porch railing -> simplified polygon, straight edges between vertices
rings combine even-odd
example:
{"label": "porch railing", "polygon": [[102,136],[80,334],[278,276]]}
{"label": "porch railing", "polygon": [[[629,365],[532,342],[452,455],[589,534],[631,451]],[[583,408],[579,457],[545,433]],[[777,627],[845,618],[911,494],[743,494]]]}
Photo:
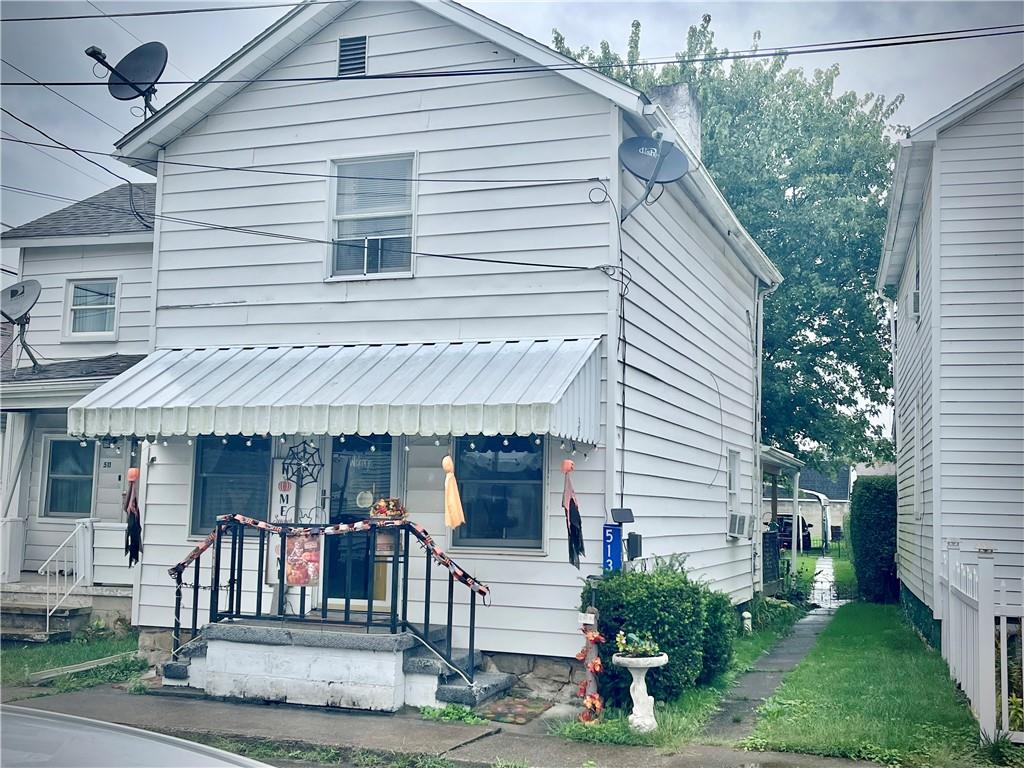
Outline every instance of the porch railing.
{"label": "porch railing", "polygon": [[85,519],[77,521],[71,532],[42,564],[38,570],[38,574],[46,576],[45,602],[46,606],[46,633],[50,631],[51,617],[66,601],[74,589],[88,579],[91,566],[87,561],[91,550],[91,519]]}
{"label": "porch railing", "polygon": [[[469,575],[440,549],[423,527],[411,521],[365,520],[349,524],[324,525],[304,524],[275,525],[238,515],[220,517],[214,530],[186,559],[168,571],[175,582],[174,657],[179,653],[181,641],[184,590],[190,590],[190,638],[199,634],[200,591],[209,591],[208,623],[231,619],[267,620],[321,626],[338,625],[368,632],[409,632],[469,681],[473,681],[477,600],[487,601],[489,588]],[[320,547],[311,547],[316,562],[324,564],[315,584],[301,585],[289,576],[287,557],[289,542],[307,541],[317,536]],[[457,605],[464,614],[468,652],[465,660],[453,651]],[[341,536],[340,552],[326,551],[321,558],[319,551],[334,536]],[[211,550],[207,585],[202,584],[201,557]],[[410,575],[422,556],[422,580]],[[469,591],[465,604],[456,599],[457,589]],[[331,583],[341,586],[341,594],[332,594]],[[414,582],[422,587],[422,594],[410,588]],[[439,600],[435,584],[439,581],[442,594]],[[185,573],[190,572],[191,582],[185,582]],[[385,589],[377,589],[383,576]],[[378,595],[382,590],[388,596],[382,600]],[[437,621],[439,609],[444,621]]]}
{"label": "porch railing", "polygon": [[960,560],[966,554],[951,548],[942,553],[942,570],[940,574],[940,598],[942,609],[942,654],[949,666],[950,673],[969,700],[983,733],[990,737],[1003,732],[1014,742],[1024,743],[1024,730],[1014,727],[1010,714],[1010,696],[1024,690],[1024,644],[1022,640],[1024,608],[1010,603],[1005,585],[994,578],[994,559],[991,553],[979,552],[974,563]]}

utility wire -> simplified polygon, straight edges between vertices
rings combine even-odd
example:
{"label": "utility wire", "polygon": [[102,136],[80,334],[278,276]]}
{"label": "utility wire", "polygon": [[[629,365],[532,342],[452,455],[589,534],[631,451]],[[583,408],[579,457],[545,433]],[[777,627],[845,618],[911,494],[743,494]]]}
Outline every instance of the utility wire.
{"label": "utility wire", "polygon": [[[453,260],[555,269],[586,271],[600,271],[613,278],[618,268],[612,265],[598,265],[594,266],[533,262],[463,255],[389,248],[389,252]],[[154,214],[155,219],[185,224],[200,229],[228,231],[294,242],[347,247],[363,247],[351,245],[333,240],[328,240],[228,225],[221,225],[210,222],[163,214]],[[0,184],[0,189],[31,196],[58,201],[69,202],[119,213],[134,213],[130,210],[112,205],[87,200],[83,201],[51,193],[4,184]]]}
{"label": "utility wire", "polygon": [[[527,185],[549,185],[591,182],[598,181],[593,177],[543,179],[539,178],[506,179],[492,178],[432,178],[373,176],[338,173],[334,174],[311,172],[289,171],[263,168],[226,166],[170,160],[163,160],[127,155],[121,155],[120,159],[155,165],[161,164],[213,170],[234,171],[295,177],[424,183],[485,183]],[[37,146],[109,157],[109,153],[64,145],[48,144],[15,138],[6,140]]]}
{"label": "utility wire", "polygon": [[41,82],[35,77],[17,66],[8,60],[0,57],[0,62],[13,69],[54,94],[77,109],[89,115],[112,129],[120,134],[125,134],[124,130],[112,124],[103,118],[69,98],[53,88]]}
{"label": "utility wire", "polygon": [[241,11],[283,8],[293,8],[302,5],[322,5],[337,4],[339,0],[310,0],[302,3],[276,3],[199,8],[170,9],[166,10],[125,12],[119,12],[107,14],[79,14],[56,16],[16,17],[3,19],[4,22],[42,22],[91,19],[104,17],[115,18],[158,16],[200,14],[233,11]]}
{"label": "utility wire", "polygon": [[[163,85],[190,85],[216,83],[251,84],[256,82],[301,84],[357,80],[389,80],[484,76],[580,70],[602,71],[647,66],[660,66],[665,64],[702,63],[732,60],[772,58],[811,54],[873,49],[1023,34],[1024,25],[1005,25],[1019,28],[988,32],[939,36],[914,36],[918,39],[881,39],[877,42],[824,44],[815,46],[753,50],[745,53],[727,53],[695,58],[675,58],[664,60],[646,60],[632,64],[592,65],[581,63],[569,63],[557,65],[531,65],[519,67],[498,67],[458,70],[428,70],[340,76],[273,78],[237,78],[219,79],[214,77],[197,80],[162,81]],[[78,86],[106,86],[105,82],[92,80],[88,81],[54,81],[45,83],[3,82],[1,86],[25,86],[42,85],[71,87]]]}
{"label": "utility wire", "polygon": [[6,138],[10,140],[32,149],[44,155],[78,173],[83,175],[101,184],[106,188],[107,182],[98,178],[92,174],[69,163],[57,156],[48,152],[35,144],[21,141],[4,129],[0,133]]}
{"label": "utility wire", "polygon": [[[91,0],[87,0],[88,5],[95,9],[102,17],[108,19],[114,24],[139,43],[144,45],[146,41],[144,41],[119,22],[113,17],[118,14],[110,14],[104,11],[100,8]],[[192,76],[181,69],[171,62],[168,62],[169,65],[183,76],[187,78]]]}

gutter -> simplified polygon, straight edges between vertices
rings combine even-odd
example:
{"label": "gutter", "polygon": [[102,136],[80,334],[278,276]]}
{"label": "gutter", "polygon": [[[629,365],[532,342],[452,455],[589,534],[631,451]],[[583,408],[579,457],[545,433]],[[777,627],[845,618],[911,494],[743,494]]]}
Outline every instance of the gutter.
{"label": "gutter", "polygon": [[[660,105],[645,105],[640,113],[649,124],[662,130],[686,154],[691,169],[681,180],[680,185],[694,203],[705,215],[722,238],[730,243],[731,249],[748,269],[764,283],[777,286],[784,280],[783,275],[756,243],[740,222],[703,164],[692,152],[674,124]],[[724,231],[717,222],[723,222],[727,225]]]}

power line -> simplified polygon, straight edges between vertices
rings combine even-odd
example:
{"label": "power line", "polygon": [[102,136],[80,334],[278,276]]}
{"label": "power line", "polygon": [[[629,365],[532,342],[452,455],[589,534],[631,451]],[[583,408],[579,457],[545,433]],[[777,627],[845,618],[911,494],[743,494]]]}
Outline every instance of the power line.
{"label": "power line", "polygon": [[50,153],[33,143],[21,141],[5,130],[0,130],[1,133],[12,141],[22,144],[30,148],[83,175],[105,186],[106,188],[107,182],[106,182]]}
{"label": "power line", "polygon": [[[719,61],[784,57],[810,54],[873,49],[1005,36],[1024,33],[1024,25],[1003,25],[1000,31],[962,34],[944,33],[914,35],[915,39],[899,36],[892,38],[876,38],[877,42],[861,43],[808,44],[804,47],[762,49],[693,58],[650,59],[630,64],[591,65],[577,62],[557,65],[531,65],[519,67],[498,67],[458,70],[428,70],[340,76],[273,78],[205,78],[198,80],[162,81],[163,85],[191,85],[213,83],[233,84],[272,83],[309,84],[327,82],[361,80],[389,80],[484,76],[581,70],[626,69],[633,67],[660,66],[665,64],[704,63]],[[55,81],[44,83],[2,82],[0,86],[21,86],[44,85],[69,87],[106,85],[105,81]],[[1006,27],[1023,27],[1011,29]]]}
{"label": "power line", "polygon": [[[595,181],[595,177],[563,178],[548,179],[534,178],[513,179],[483,178],[431,178],[374,176],[293,171],[261,168],[224,166],[183,161],[151,159],[143,157],[126,155],[120,158],[155,165],[162,164],[214,170],[247,172],[294,177],[382,181],[390,181],[422,183],[489,183],[515,185],[519,188],[531,185],[548,185],[582,183]],[[16,138],[6,139],[19,143],[109,157],[109,153],[64,145],[47,144]]]}
{"label": "power line", "polygon": [[[614,273],[617,267],[605,264],[596,266],[544,263],[473,256],[391,248],[389,252],[428,257],[464,261],[555,269],[586,271],[600,271],[614,279]],[[228,231],[300,243],[348,247],[358,247],[332,240],[328,240],[227,225],[219,225],[215,223],[162,214],[154,214],[154,219],[186,224],[201,229]],[[57,194],[28,189],[6,184],[0,184],[0,189],[30,196],[59,201],[70,202],[115,212],[126,213],[134,212],[120,207],[88,200],[80,201]]]}
{"label": "power line", "polygon": [[33,76],[6,59],[0,58],[0,62],[13,69],[54,94],[77,109],[89,115],[112,129],[120,134],[126,133],[124,130],[112,124],[53,88],[43,83]]}
{"label": "power line", "polygon": [[338,0],[309,0],[302,3],[276,3],[196,8],[174,9],[150,11],[122,12],[106,14],[76,14],[70,15],[4,18],[2,22],[43,22],[91,19],[104,17],[116,18],[158,16],[199,14],[232,11],[243,11],[282,8],[293,8],[303,5],[323,5],[338,4]]}
{"label": "power line", "polygon": [[[145,42],[114,18],[114,14],[110,14],[104,11],[100,8],[91,0],[87,0],[87,3],[105,18],[109,20],[140,44],[145,44]],[[187,78],[192,76],[188,74],[171,62],[168,62],[171,67]]]}

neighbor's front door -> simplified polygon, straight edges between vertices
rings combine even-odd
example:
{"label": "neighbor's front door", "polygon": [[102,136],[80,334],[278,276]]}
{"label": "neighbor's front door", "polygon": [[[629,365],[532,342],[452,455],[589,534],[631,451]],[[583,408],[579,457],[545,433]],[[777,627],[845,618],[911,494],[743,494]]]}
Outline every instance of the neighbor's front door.
{"label": "neighbor's front door", "polygon": [[[390,496],[392,461],[392,442],[390,436],[377,436],[369,438],[351,436],[344,438],[334,438],[332,445],[331,468],[330,523],[351,523],[368,518],[371,504],[378,499]],[[368,533],[352,533],[328,536],[325,556],[327,577],[327,598],[332,601],[343,601],[347,595],[355,607],[362,607],[367,599],[369,582]],[[383,601],[389,593],[387,581],[388,571],[386,562],[379,562],[374,565],[373,588],[374,602]]]}

